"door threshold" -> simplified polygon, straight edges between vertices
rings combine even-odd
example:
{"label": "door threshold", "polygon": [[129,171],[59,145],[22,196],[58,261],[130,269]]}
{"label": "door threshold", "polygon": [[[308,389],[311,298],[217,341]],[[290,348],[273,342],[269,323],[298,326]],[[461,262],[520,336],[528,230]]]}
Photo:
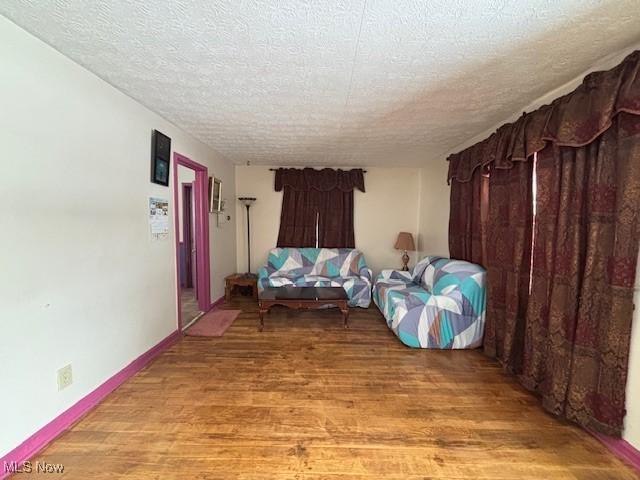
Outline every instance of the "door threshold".
{"label": "door threshold", "polygon": [[184,332],[185,331],[191,326],[199,319],[203,316],[205,312],[199,312],[189,323],[184,326],[183,327],[182,331]]}

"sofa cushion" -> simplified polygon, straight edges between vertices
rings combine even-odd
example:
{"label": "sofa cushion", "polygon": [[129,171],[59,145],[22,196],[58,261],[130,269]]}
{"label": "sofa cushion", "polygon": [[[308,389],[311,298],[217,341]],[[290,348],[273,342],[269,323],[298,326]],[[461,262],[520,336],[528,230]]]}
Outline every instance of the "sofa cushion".
{"label": "sofa cushion", "polygon": [[331,281],[331,277],[324,276],[320,275],[314,275],[308,274],[298,278],[305,280],[303,281],[305,282],[312,283],[314,282]]}
{"label": "sofa cushion", "polygon": [[381,292],[388,310],[389,315],[393,318],[397,308],[401,308],[407,311],[415,308],[424,306],[427,302],[430,296],[431,295],[418,285],[414,284],[406,284],[401,287],[397,285],[390,285],[390,288],[384,289]]}
{"label": "sofa cushion", "polygon": [[295,284],[296,277],[284,276],[279,275],[277,276],[273,276],[269,277],[266,285],[262,285],[263,287],[266,286],[276,287]]}

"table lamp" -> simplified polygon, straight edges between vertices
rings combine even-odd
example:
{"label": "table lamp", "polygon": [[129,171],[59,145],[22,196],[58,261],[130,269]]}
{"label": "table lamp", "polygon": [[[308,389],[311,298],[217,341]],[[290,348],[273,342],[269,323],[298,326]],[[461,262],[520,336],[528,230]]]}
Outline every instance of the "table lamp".
{"label": "table lamp", "polygon": [[402,269],[404,272],[409,270],[408,266],[409,258],[407,251],[415,251],[415,246],[413,238],[411,233],[407,232],[399,232],[396,242],[394,246],[395,249],[403,251],[402,260],[403,264]]}

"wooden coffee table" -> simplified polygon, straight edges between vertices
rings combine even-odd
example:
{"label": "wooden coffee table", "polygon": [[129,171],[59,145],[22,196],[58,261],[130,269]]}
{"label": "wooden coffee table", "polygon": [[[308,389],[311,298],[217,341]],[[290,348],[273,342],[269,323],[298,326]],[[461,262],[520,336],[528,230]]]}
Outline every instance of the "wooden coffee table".
{"label": "wooden coffee table", "polygon": [[285,286],[281,287],[267,287],[259,294],[259,313],[260,323],[259,330],[262,331],[264,326],[264,314],[268,312],[271,307],[275,305],[281,305],[293,309],[317,309],[327,305],[333,305],[338,307],[342,313],[344,329],[348,328],[348,322],[349,310],[347,302],[348,298],[345,291],[342,287],[298,287]]}

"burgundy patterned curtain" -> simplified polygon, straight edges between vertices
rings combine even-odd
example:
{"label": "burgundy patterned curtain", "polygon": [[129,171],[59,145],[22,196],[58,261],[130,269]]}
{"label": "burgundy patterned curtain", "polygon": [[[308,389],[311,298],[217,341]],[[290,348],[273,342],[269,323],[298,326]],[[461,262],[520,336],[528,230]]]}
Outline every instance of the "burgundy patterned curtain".
{"label": "burgundy patterned curtain", "polygon": [[535,250],[524,355],[523,385],[541,395],[545,409],[593,429],[612,434],[620,434],[625,413],[625,391],[633,305],[633,290],[640,235],[640,117],[622,113],[615,117],[613,125],[594,141],[582,147],[559,147],[552,144],[537,155],[537,204]]}
{"label": "burgundy patterned curtain", "polygon": [[478,167],[469,182],[453,182],[451,186],[450,197],[449,248],[451,257],[468,261],[478,264],[484,264],[486,253],[485,249],[486,245],[486,226],[489,188],[489,175]]}
{"label": "burgundy patterned curtain", "polygon": [[276,170],[275,181],[275,191],[284,191],[277,247],[312,247],[316,246],[330,248],[355,248],[354,221],[354,188],[364,191],[364,172],[360,169],[345,170],[327,168],[319,170],[308,168],[302,169],[282,168]]}
{"label": "burgundy patterned curtain", "polygon": [[532,162],[519,162],[510,169],[492,169],[489,179],[489,191],[486,252],[485,266],[487,270],[488,288],[484,345],[485,353],[498,359],[510,372],[519,373],[522,367],[523,347],[531,262],[531,247],[533,216],[532,183]]}
{"label": "burgundy patterned curtain", "polygon": [[[451,255],[466,259],[482,258],[487,269],[488,291],[485,351],[518,376],[523,385],[541,396],[544,407],[552,413],[604,433],[620,435],[625,413],[625,393],[633,303],[633,289],[640,238],[640,52],[634,52],[613,70],[591,73],[576,90],[502,127],[484,141],[449,157],[449,180],[452,184],[450,228]],[[474,187],[480,170],[489,171],[489,195],[478,208]],[[485,203],[488,210],[486,223],[475,218]]]}

